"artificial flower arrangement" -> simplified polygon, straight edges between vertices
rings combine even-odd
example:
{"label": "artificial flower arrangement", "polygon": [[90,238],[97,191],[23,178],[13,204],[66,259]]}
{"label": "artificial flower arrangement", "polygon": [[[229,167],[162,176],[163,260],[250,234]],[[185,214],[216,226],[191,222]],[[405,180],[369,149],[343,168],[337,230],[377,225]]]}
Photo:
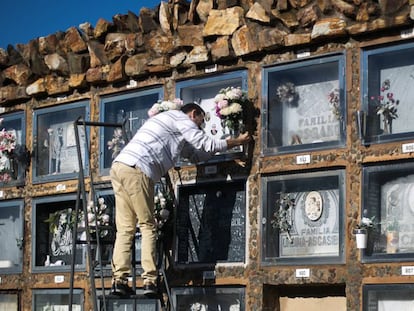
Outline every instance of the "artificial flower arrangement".
{"label": "artificial flower arrangement", "polygon": [[243,122],[243,111],[249,102],[247,97],[247,93],[239,87],[228,87],[220,90],[218,94],[214,97],[215,107],[215,113],[221,120],[223,128],[227,128],[236,132],[242,130]]}
{"label": "artificial flower arrangement", "polygon": [[[107,212],[107,206],[105,202],[104,198],[100,197],[98,200],[98,205],[95,205],[93,201],[89,201],[87,207],[87,215],[88,225],[93,228],[99,228],[99,236],[102,238],[108,235],[109,230],[103,228],[110,225],[110,216]],[[97,229],[91,229],[90,232],[95,233]],[[80,216],[83,220],[83,211]]]}
{"label": "artificial flower arrangement", "polygon": [[[10,173],[12,169],[12,165],[11,161],[12,154],[16,147],[16,136],[15,131],[8,131],[3,128],[0,132],[0,182],[7,182],[11,180],[12,176]],[[0,119],[0,124],[2,123],[3,119]]]}
{"label": "artificial flower arrangement", "polygon": [[271,224],[274,229],[278,229],[280,233],[286,233],[289,241],[293,243],[291,235],[292,224],[291,221],[291,210],[296,206],[295,199],[290,197],[290,194],[281,193],[279,198],[276,202],[276,210],[273,214],[271,221]]}
{"label": "artificial flower arrangement", "polygon": [[[87,207],[87,219],[91,234],[96,234],[96,229],[99,225],[99,236],[102,238],[108,235],[109,231],[101,228],[110,225],[110,217],[107,211],[107,206],[105,202],[104,198],[98,198],[98,205],[95,205],[93,201],[89,201]],[[75,224],[76,220],[76,211],[71,208],[60,210],[50,214],[49,218],[44,221],[49,223],[49,231],[52,233],[57,230],[59,225],[67,227],[72,230]],[[79,211],[78,216],[78,228],[85,228],[85,219],[83,211]],[[86,240],[86,232],[82,232],[80,239]]]}
{"label": "artificial flower arrangement", "polygon": [[374,216],[370,218],[363,216],[360,221],[355,227],[353,231],[355,235],[356,239],[356,245],[358,249],[363,249],[367,248],[368,238],[369,233],[376,230],[376,225],[374,221],[375,216]]}
{"label": "artificial flower arrangement", "polygon": [[168,221],[173,209],[174,203],[174,197],[170,191],[166,182],[165,177],[162,177],[159,185],[157,185],[155,192],[154,201],[155,213],[155,217],[158,230],[161,230]]}
{"label": "artificial flower arrangement", "polygon": [[368,230],[374,230],[375,228],[375,221],[374,223],[375,216],[374,216],[370,218],[366,217],[362,217],[360,222],[355,226],[355,229],[359,230],[363,229],[364,230],[370,231]]}
{"label": "artificial flower arrangement", "polygon": [[149,109],[148,114],[149,117],[152,117],[158,114],[158,113],[170,110],[180,110],[183,105],[183,101],[179,98],[175,98],[175,99],[171,101],[169,100],[159,100]]}
{"label": "artificial flower arrangement", "polygon": [[392,130],[391,131],[391,126],[392,120],[398,117],[397,111],[397,107],[399,104],[399,100],[395,99],[393,93],[389,91],[391,87],[391,83],[389,79],[386,79],[382,84],[380,91],[381,91],[381,95],[376,97],[372,95],[371,100],[375,102],[377,115],[382,115],[383,120],[384,134],[390,134]]}
{"label": "artificial flower arrangement", "polygon": [[123,133],[121,128],[115,128],[114,131],[113,136],[111,140],[107,142],[108,150],[111,150],[112,152],[112,159],[114,159],[119,153],[125,145],[126,144],[125,140],[123,136]]}
{"label": "artificial flower arrangement", "polygon": [[291,82],[286,82],[286,83],[279,85],[276,90],[276,95],[280,102],[288,106],[293,107],[297,107],[299,98],[299,94],[297,93],[295,85]]}
{"label": "artificial flower arrangement", "polygon": [[331,104],[332,111],[335,116],[338,120],[342,120],[342,116],[340,112],[340,100],[339,89],[333,89],[328,95],[328,99],[330,106]]}

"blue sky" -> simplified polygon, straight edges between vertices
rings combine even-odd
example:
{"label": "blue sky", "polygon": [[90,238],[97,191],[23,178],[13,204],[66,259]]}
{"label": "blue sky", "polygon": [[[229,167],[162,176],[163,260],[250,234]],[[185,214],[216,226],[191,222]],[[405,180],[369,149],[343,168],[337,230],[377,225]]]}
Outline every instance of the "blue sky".
{"label": "blue sky", "polygon": [[6,49],[8,44],[15,46],[18,43],[26,44],[31,40],[40,37],[49,35],[61,31],[65,31],[72,26],[76,27],[85,22],[89,22],[94,28],[100,17],[112,23],[112,17],[117,14],[127,14],[129,10],[138,16],[141,8],[146,7],[152,9],[156,7],[162,0],[1,0],[0,23],[0,48]]}

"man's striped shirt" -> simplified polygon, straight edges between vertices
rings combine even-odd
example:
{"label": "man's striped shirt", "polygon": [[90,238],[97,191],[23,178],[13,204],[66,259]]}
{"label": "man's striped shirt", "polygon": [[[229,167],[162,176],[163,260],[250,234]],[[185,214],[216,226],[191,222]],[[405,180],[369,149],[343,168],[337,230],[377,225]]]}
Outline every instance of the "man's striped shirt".
{"label": "man's striped shirt", "polygon": [[[200,153],[204,158],[213,156],[216,152],[221,152],[227,150],[227,142],[223,139],[214,139],[205,134],[186,114],[178,110],[170,110],[159,114],[149,119],[144,123],[131,140],[121,151],[114,161],[123,163],[130,166],[137,166],[149,177],[156,183],[163,176],[175,165],[180,156],[191,157],[195,160]],[[182,154],[189,150],[195,151],[192,154]]]}

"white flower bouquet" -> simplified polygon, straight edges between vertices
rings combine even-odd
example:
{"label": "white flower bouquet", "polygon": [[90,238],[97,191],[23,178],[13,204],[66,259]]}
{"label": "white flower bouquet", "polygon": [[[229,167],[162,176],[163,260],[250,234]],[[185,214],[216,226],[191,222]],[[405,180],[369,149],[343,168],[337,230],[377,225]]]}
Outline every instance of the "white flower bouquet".
{"label": "white flower bouquet", "polygon": [[[89,201],[87,208],[87,218],[89,226],[97,228],[99,226],[99,236],[104,237],[108,235],[109,231],[107,230],[102,230],[101,227],[110,225],[110,217],[107,212],[107,206],[105,202],[104,198],[100,197],[98,200],[98,205],[96,206],[93,201]],[[91,229],[91,233],[95,233],[95,229]],[[83,219],[83,213],[81,213],[81,219]]]}
{"label": "white flower bouquet", "polygon": [[220,90],[218,94],[214,97],[216,115],[222,120],[222,126],[228,128],[232,130],[237,131],[241,130],[241,126],[243,125],[243,111],[248,102],[247,93],[243,91],[240,87],[228,87]]}
{"label": "white flower bouquet", "polygon": [[183,102],[181,99],[177,98],[171,101],[167,100],[168,101],[159,100],[149,109],[148,114],[149,117],[152,117],[158,114],[158,113],[170,110],[179,110],[183,106]]}
{"label": "white flower bouquet", "polygon": [[107,142],[108,150],[112,150],[112,159],[114,159],[119,153],[125,145],[126,143],[124,138],[123,137],[122,129],[120,128],[115,128],[114,131],[113,136],[111,140]]}
{"label": "white flower bouquet", "polygon": [[[96,232],[96,229],[99,225],[99,236],[102,238],[108,235],[109,230],[103,229],[105,230],[100,229],[105,226],[110,226],[110,216],[107,212],[107,206],[103,197],[98,199],[98,205],[96,206],[93,201],[89,201],[87,207],[87,220],[90,227],[90,233],[93,234]],[[58,210],[55,212],[50,214],[48,219],[45,220],[45,222],[49,223],[49,230],[52,234],[56,230],[59,224],[64,226],[71,230],[75,224],[76,220],[76,211],[71,208],[65,208],[67,209]],[[79,211],[77,224],[78,228],[85,228],[85,219],[83,211]],[[82,232],[80,238],[82,240],[86,240],[86,232]],[[94,238],[94,235],[91,236]]]}

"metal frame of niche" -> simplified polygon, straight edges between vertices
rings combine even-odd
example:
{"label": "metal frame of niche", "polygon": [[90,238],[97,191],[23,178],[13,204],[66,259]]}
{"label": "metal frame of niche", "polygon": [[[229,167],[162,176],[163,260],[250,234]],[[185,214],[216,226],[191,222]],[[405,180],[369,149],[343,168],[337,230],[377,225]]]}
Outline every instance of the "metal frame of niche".
{"label": "metal frame of niche", "polygon": [[[185,103],[194,102],[200,105],[205,111],[207,116],[205,122],[205,131],[209,136],[213,137],[215,136],[210,134],[215,122],[218,122],[217,127],[218,133],[223,130],[222,126],[219,124],[220,120],[214,113],[214,94],[218,93],[221,89],[232,86],[236,87],[240,87],[243,91],[247,91],[248,87],[247,76],[247,70],[243,69],[221,73],[215,73],[210,76],[205,77],[191,78],[186,80],[178,81],[176,84],[176,97],[182,99]],[[204,160],[198,163],[214,163],[234,160],[236,158],[240,158],[241,155],[249,153],[245,146],[240,147],[236,147],[231,150],[215,154],[213,157],[206,161]],[[183,167],[194,164],[188,159],[180,158],[177,164],[178,166]]]}
{"label": "metal frame of niche", "polygon": [[[78,146],[82,147],[82,152],[87,153],[84,148],[89,132],[80,133],[80,141],[82,141],[82,146],[76,143],[75,131],[73,121],[79,116],[84,119],[90,118],[90,108],[88,99],[70,103],[62,105],[36,109],[33,113],[33,142],[34,156],[32,174],[33,184],[38,184],[51,181],[57,181],[75,179],[78,174],[78,169],[76,157],[76,150]],[[89,174],[89,164],[84,162],[82,166],[84,170],[83,174]]]}
{"label": "metal frame of niche", "polygon": [[360,96],[361,110],[356,112],[356,120],[359,137],[362,145],[366,146],[377,144],[400,141],[413,138],[414,134],[411,105],[408,103],[413,95],[414,91],[411,87],[414,77],[412,69],[414,63],[411,56],[414,49],[414,42],[400,42],[390,45],[390,44],[369,46],[362,49],[360,59],[361,84],[360,86],[361,92]]}
{"label": "metal frame of niche", "polygon": [[261,107],[262,131],[261,135],[262,141],[261,152],[264,156],[326,149],[346,146],[346,127],[347,121],[346,108],[346,87],[345,72],[346,60],[344,52],[336,52],[280,63],[267,65],[262,67],[262,82],[261,92],[263,97]]}

